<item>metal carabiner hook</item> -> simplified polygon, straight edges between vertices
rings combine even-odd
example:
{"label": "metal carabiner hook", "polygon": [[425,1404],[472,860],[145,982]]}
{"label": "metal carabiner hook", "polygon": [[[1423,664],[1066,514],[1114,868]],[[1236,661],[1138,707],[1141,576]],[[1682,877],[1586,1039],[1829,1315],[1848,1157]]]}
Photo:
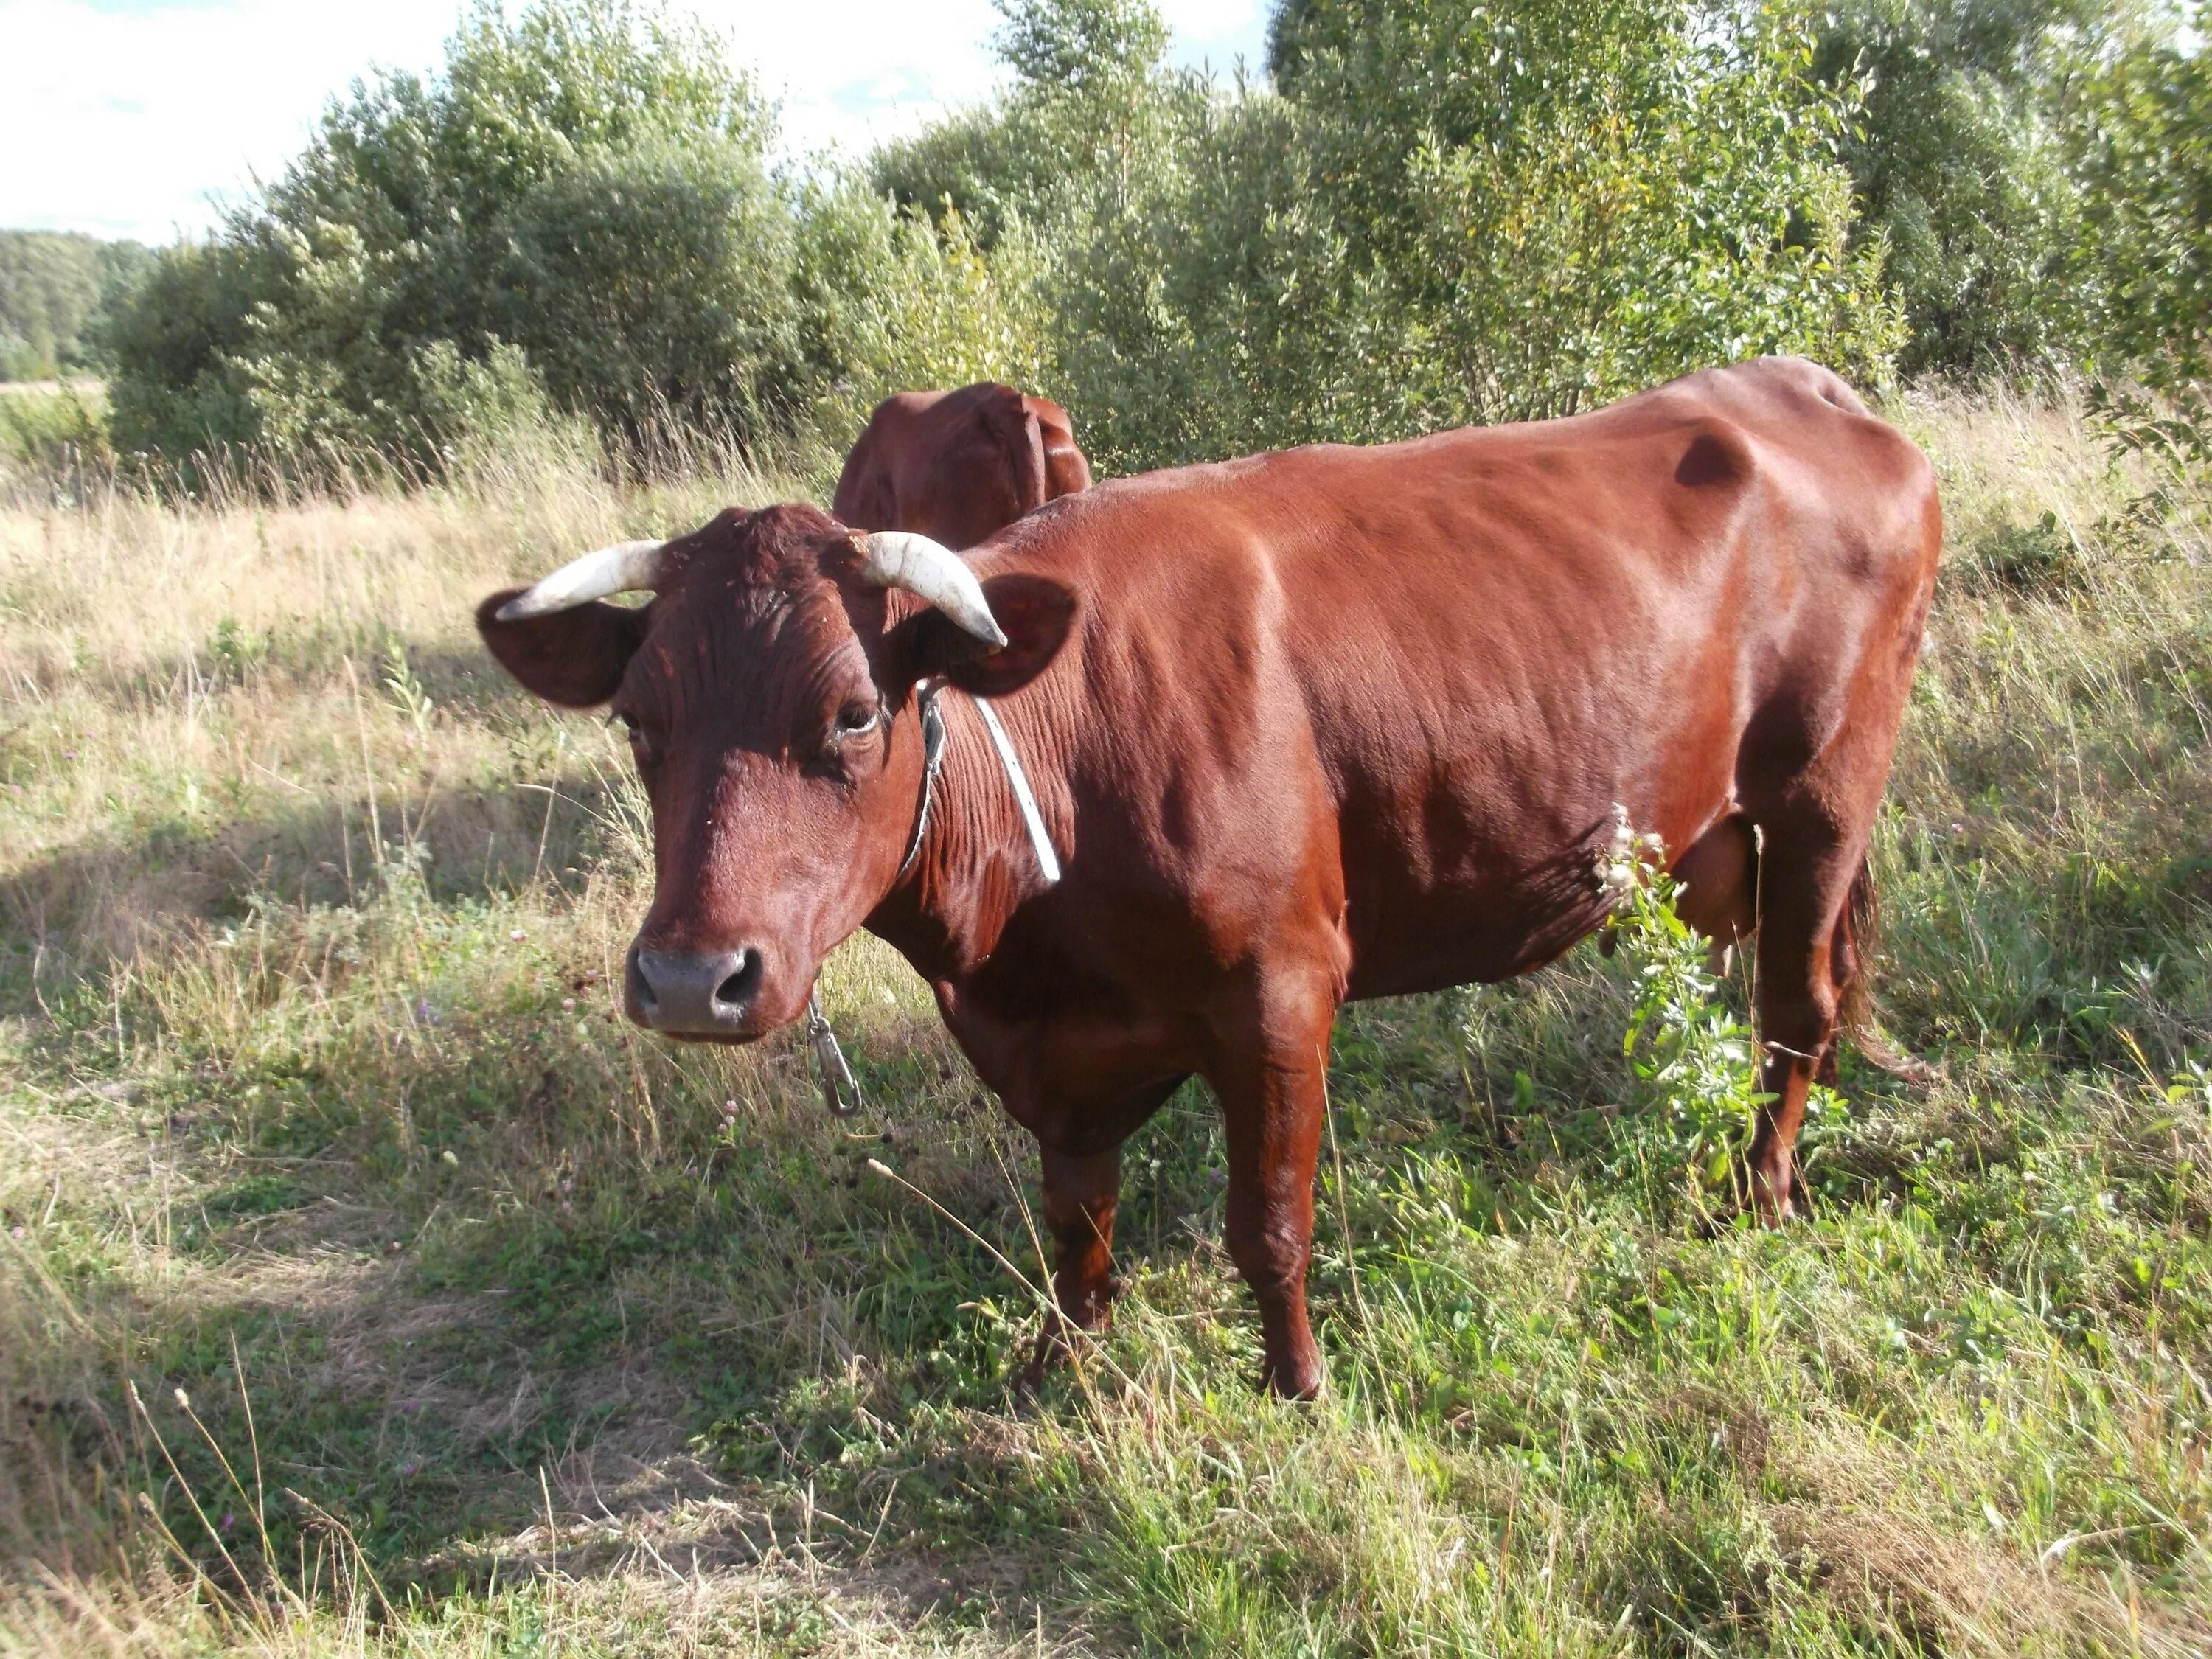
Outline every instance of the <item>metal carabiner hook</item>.
{"label": "metal carabiner hook", "polygon": [[811,989],[806,1016],[806,1036],[817,1066],[824,1106],[832,1115],[841,1119],[850,1118],[860,1111],[863,1103],[860,1089],[829,1021],[820,1009],[817,992]]}

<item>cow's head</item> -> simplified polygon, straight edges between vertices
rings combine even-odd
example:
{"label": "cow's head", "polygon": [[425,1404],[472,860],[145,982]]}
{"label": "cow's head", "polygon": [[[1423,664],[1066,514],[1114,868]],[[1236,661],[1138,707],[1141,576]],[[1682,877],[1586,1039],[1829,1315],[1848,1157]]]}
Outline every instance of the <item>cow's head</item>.
{"label": "cow's head", "polygon": [[[550,702],[577,708],[610,703],[627,729],[653,814],[655,898],[628,957],[625,1006],[636,1023],[678,1038],[747,1042],[791,1021],[802,1012],[823,956],[857,928],[894,885],[917,811],[923,762],[912,688],[939,675],[979,696],[1011,692],[1042,671],[1066,636],[1074,603],[1066,590],[1042,578],[1012,574],[980,584],[958,556],[923,538],[896,532],[860,536],[810,507],[785,505],[748,514],[732,509],[678,541],[626,544],[584,556],[528,588],[494,593],[477,610],[477,626],[495,657],[526,688]],[[599,602],[615,592],[643,590],[655,597],[636,610]]]}

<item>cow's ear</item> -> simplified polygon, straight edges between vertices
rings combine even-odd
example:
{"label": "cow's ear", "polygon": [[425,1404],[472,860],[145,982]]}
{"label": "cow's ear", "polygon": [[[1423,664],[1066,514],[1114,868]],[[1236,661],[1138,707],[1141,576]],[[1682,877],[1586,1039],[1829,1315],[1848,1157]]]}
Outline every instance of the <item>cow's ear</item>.
{"label": "cow's ear", "polygon": [[971,695],[996,697],[1019,690],[1043,671],[1060,650],[1073,625],[1078,603],[1070,590],[1042,576],[1017,574],[990,578],[981,584],[985,598],[1009,643],[995,650],[962,629],[934,607],[918,613],[898,631],[908,635],[902,652],[903,678],[915,680],[941,676]]}
{"label": "cow's ear", "polygon": [[651,606],[632,609],[597,602],[524,620],[500,622],[495,611],[523,589],[508,589],[491,595],[478,606],[476,619],[479,632],[494,657],[524,687],[546,702],[568,708],[589,708],[609,702],[616,694],[629,661],[647,632]]}

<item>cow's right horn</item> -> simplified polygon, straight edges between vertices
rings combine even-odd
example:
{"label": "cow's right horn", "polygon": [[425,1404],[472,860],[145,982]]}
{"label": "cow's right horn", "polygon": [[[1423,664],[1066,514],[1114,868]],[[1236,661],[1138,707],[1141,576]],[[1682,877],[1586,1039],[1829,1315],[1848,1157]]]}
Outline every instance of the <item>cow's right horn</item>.
{"label": "cow's right horn", "polygon": [[622,592],[656,591],[662,575],[662,554],[666,544],[658,541],[631,541],[600,549],[579,557],[542,579],[500,608],[495,617],[499,622],[514,622],[574,608]]}
{"label": "cow's right horn", "polygon": [[1008,639],[995,620],[975,576],[958,554],[927,537],[911,532],[878,532],[854,538],[862,559],[860,578],[876,586],[904,588],[931,603],[965,631],[996,648],[1006,646]]}

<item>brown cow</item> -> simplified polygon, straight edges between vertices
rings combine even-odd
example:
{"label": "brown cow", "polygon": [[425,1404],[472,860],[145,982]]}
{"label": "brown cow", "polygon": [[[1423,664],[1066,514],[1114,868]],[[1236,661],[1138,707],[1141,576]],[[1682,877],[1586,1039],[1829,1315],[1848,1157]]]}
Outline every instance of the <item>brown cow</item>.
{"label": "brown cow", "polygon": [[[1620,809],[1680,854],[1692,919],[1723,938],[1754,921],[1766,1106],[1749,1157],[1757,1204],[1771,1220],[1790,1213],[1794,1144],[1809,1083],[1832,1061],[1838,1009],[1861,966],[1854,934],[1869,842],[1933,592],[1941,515],[1928,460],[1826,369],[1783,358],[1697,374],[1590,415],[1371,447],[1317,447],[1112,482],[1015,522],[967,561],[907,537],[858,538],[805,506],[726,514],[685,538],[590,555],[521,597],[494,595],[478,613],[489,648],[526,686],[559,704],[611,703],[629,728],[655,817],[656,894],[629,960],[629,1015],[669,1036],[748,1042],[795,1018],[829,951],[861,925],[890,940],[921,972],[976,1071],[1039,1139],[1060,1306],[1079,1326],[1105,1318],[1120,1146],[1190,1073],[1210,1079],[1226,1119],[1229,1250],[1260,1303],[1269,1384],[1309,1396],[1324,1382],[1304,1300],[1330,1028],[1340,1002],[1513,976],[1554,958],[1608,914],[1596,872]],[[1048,883],[979,709],[949,695],[950,743],[909,868],[926,772],[915,684],[934,675],[993,702],[1035,790],[1064,878]],[[645,609],[561,608],[625,585],[658,592]]]}
{"label": "brown cow", "polygon": [[1059,404],[1004,385],[985,381],[950,392],[903,392],[879,404],[844,465],[834,501],[834,514],[849,527],[869,531],[901,530],[919,532],[956,550],[971,547],[1050,500],[1089,488],[1089,465],[1074,441],[1068,415]]}

